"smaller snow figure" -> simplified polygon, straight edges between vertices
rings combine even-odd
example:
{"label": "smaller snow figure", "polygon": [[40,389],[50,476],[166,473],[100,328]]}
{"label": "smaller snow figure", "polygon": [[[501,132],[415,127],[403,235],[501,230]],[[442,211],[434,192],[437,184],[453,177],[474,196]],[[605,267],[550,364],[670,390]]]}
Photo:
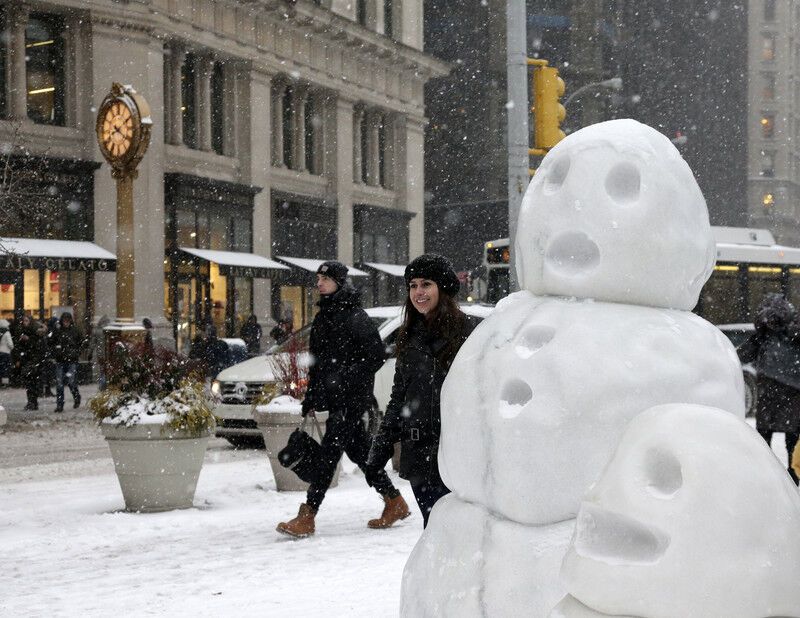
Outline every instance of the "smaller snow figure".
{"label": "smaller snow figure", "polygon": [[549,616],[553,618],[582,618],[592,616],[640,616],[650,618],[733,618],[800,617],[800,495],[770,449],[747,424],[720,409],[684,404],[657,406],[639,415],[630,424],[610,464],[581,505],[572,542],[562,567],[562,578],[570,594]]}

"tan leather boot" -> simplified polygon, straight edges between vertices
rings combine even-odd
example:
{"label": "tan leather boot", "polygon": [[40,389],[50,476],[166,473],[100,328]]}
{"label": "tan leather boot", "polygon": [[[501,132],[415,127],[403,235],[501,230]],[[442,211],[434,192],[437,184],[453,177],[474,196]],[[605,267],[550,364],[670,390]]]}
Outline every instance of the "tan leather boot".
{"label": "tan leather boot", "polygon": [[388,528],[398,521],[406,518],[411,514],[407,504],[401,494],[394,498],[388,498],[384,497],[385,505],[381,517],[377,519],[373,519],[368,522],[368,527],[374,529],[379,529]]}
{"label": "tan leather boot", "polygon": [[315,533],[315,519],[316,511],[311,508],[308,504],[304,503],[300,505],[298,515],[288,522],[282,522],[278,524],[277,531],[284,534],[298,538],[302,538],[310,536]]}

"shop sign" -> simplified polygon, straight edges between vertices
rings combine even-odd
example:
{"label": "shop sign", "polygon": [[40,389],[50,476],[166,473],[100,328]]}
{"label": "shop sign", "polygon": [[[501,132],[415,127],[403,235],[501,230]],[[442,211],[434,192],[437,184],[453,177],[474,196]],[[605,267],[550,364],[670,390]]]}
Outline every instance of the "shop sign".
{"label": "shop sign", "polygon": [[233,277],[250,278],[271,278],[278,274],[274,271],[266,268],[262,268],[238,266],[226,266],[220,265],[220,274]]}
{"label": "shop sign", "polygon": [[96,258],[68,258],[46,257],[36,257],[21,255],[6,255],[0,257],[0,269],[7,270],[44,269],[55,271],[112,272],[116,270],[116,260]]}

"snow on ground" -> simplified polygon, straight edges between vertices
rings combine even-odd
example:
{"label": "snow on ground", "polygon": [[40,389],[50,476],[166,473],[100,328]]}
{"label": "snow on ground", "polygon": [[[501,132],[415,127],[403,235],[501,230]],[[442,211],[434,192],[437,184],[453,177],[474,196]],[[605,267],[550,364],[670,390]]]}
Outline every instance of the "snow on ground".
{"label": "snow on ground", "polygon": [[[208,452],[195,496],[195,508],[156,514],[122,513],[124,503],[110,459],[91,462],[97,473],[80,476],[60,476],[60,465],[44,464],[38,472],[59,474],[51,480],[28,480],[32,475],[0,470],[0,615],[5,616],[299,616],[392,616],[398,613],[401,575],[404,564],[423,528],[419,512],[390,530],[367,530],[366,521],[380,513],[383,503],[348,461],[338,487],[330,490],[317,519],[317,536],[296,542],[274,532],[277,523],[295,515],[304,493],[276,491],[265,453],[227,450]],[[410,486],[393,475],[406,499],[413,505]]]}

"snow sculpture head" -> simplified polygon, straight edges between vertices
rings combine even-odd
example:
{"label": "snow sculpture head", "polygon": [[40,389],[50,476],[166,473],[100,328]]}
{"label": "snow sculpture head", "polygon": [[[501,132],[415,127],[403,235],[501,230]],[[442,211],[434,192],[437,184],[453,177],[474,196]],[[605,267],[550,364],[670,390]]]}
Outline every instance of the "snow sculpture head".
{"label": "snow sculpture head", "polygon": [[515,248],[518,280],[524,288],[538,295],[558,295],[687,310],[692,310],[713,267],[715,252],[705,201],[688,165],[668,139],[654,129],[633,120],[616,120],[589,126],[568,136],[548,153],[526,191],[519,216]]}
{"label": "snow sculpture head", "polygon": [[720,409],[684,404],[657,405],[635,418],[630,424],[614,456],[597,485],[588,494],[579,511],[573,540],[562,567],[562,579],[571,595],[589,607],[605,614],[682,618],[718,616],[729,618],[763,618],[767,616],[800,617],[800,495],[780,463],[760,436],[745,423]]}

